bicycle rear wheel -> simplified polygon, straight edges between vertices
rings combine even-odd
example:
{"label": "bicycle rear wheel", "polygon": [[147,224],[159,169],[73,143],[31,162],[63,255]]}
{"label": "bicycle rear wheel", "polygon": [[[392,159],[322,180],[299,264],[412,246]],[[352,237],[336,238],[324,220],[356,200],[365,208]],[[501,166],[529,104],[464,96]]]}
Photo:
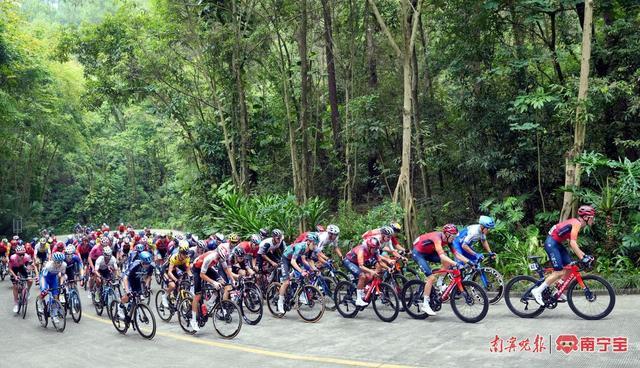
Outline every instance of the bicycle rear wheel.
{"label": "bicycle rear wheel", "polygon": [[22,316],[23,319],[25,319],[28,305],[29,291],[26,287],[24,287],[21,293],[20,299],[21,305],[20,312]]}
{"label": "bicycle rear wheel", "polygon": [[73,291],[70,292],[70,293],[68,302],[72,318],[75,323],[79,323],[81,319],[82,313],[81,303],[80,298],[77,292]]}
{"label": "bicycle rear wheel", "polygon": [[456,316],[465,322],[470,323],[475,323],[481,321],[487,314],[489,307],[488,297],[480,285],[474,282],[464,280],[462,283],[463,290],[459,290],[456,286],[453,290],[450,300],[451,306]]}
{"label": "bicycle rear wheel", "polygon": [[117,331],[122,334],[126,333],[129,327],[129,323],[127,321],[128,316],[126,314],[128,313],[123,311],[125,314],[124,318],[120,318],[120,313],[118,313],[120,302],[115,300],[111,302],[109,308],[110,312],[108,314],[112,316],[111,319],[112,323]]}
{"label": "bicycle rear wheel", "polygon": [[168,322],[170,321],[172,317],[174,312],[171,307],[172,306],[165,307],[162,303],[162,298],[165,294],[166,296],[166,291],[162,289],[160,289],[156,294],[155,301],[156,309],[161,320]]}
{"label": "bicycle rear wheel", "polygon": [[92,293],[93,297],[92,298],[93,304],[97,315],[100,316],[102,315],[105,306],[103,303],[101,294],[100,290],[97,290]]}
{"label": "bicycle rear wheel", "polygon": [[333,296],[335,289],[337,285],[337,281],[335,278],[328,276],[318,276],[318,281],[317,285],[318,289],[323,293],[324,299],[325,308],[330,311],[336,310],[335,302]]}
{"label": "bicycle rear wheel", "polygon": [[139,303],[134,306],[133,317],[133,322],[135,327],[138,332],[142,337],[150,340],[155,336],[156,330],[156,321],[154,316],[150,308],[146,304],[142,303]]}
{"label": "bicycle rear wheel", "polygon": [[474,273],[472,280],[482,286],[486,293],[489,299],[489,304],[495,304],[502,299],[504,288],[504,281],[502,276],[496,269],[489,267],[483,267],[481,271]]}
{"label": "bicycle rear wheel", "polygon": [[385,322],[392,322],[397,318],[400,309],[398,297],[395,291],[395,288],[388,283],[382,282],[379,286],[379,292],[373,292],[372,301],[374,311],[379,318],[381,320]]}
{"label": "bicycle rear wheel", "polygon": [[356,297],[356,289],[355,285],[348,281],[340,281],[336,287],[334,293],[334,300],[336,307],[336,309],[342,317],[347,318],[353,318],[358,314],[359,308],[355,305]]}
{"label": "bicycle rear wheel", "polygon": [[229,300],[223,300],[215,305],[212,312],[212,318],[214,327],[217,333],[222,337],[226,339],[231,339],[238,335],[242,326],[242,315],[240,309],[236,304]]}
{"label": "bicycle rear wheel", "polygon": [[575,279],[568,287],[567,297],[567,301],[572,311],[581,318],[588,320],[599,320],[609,315],[615,306],[615,293],[611,285],[604,279],[596,275],[584,275],[582,277],[585,287],[582,289],[583,293],[579,292],[578,287],[581,287]]}
{"label": "bicycle rear wheel", "polygon": [[295,296],[297,307],[297,311],[300,317],[306,322],[314,323],[321,319],[325,311],[324,296],[320,290],[316,287],[311,285],[304,285]]}
{"label": "bicycle rear wheel", "polygon": [[59,301],[53,300],[50,305],[50,314],[52,323],[55,329],[59,332],[63,332],[66,327],[66,316],[65,309]]}
{"label": "bicycle rear wheel", "polygon": [[241,296],[241,301],[240,306],[244,321],[250,325],[255,325],[259,323],[263,315],[263,307],[261,294],[257,286],[249,283],[245,283],[243,292]]}
{"label": "bicycle rear wheel", "polygon": [[192,313],[192,299],[188,298],[184,298],[179,304],[177,310],[178,320],[179,324],[183,331],[189,334],[195,334],[195,331],[191,327],[191,320],[197,316]]}
{"label": "bicycle rear wheel", "polygon": [[531,289],[537,285],[538,280],[532,276],[524,275],[519,275],[510,280],[506,285],[504,289],[504,293],[505,303],[511,312],[522,318],[534,318],[541,314],[545,308],[537,304],[534,297],[531,293]]}
{"label": "bicycle rear wheel", "polygon": [[415,319],[426,319],[429,315],[424,311],[422,309],[422,305],[424,298],[424,281],[417,279],[406,282],[401,292],[400,297],[404,310],[410,316]]}
{"label": "bicycle rear wheel", "polygon": [[284,315],[284,313],[279,313],[277,309],[278,302],[279,296],[279,291],[281,284],[278,282],[272,282],[267,289],[266,298],[267,306],[270,312],[274,317],[278,318],[282,318]]}

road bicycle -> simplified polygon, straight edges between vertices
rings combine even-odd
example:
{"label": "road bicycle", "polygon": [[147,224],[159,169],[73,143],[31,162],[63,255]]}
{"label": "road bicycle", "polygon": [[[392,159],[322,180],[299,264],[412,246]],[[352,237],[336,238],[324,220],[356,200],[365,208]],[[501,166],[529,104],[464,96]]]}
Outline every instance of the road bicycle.
{"label": "road bicycle", "polygon": [[231,339],[238,335],[241,329],[243,320],[241,311],[237,304],[230,300],[223,300],[223,288],[215,289],[210,283],[204,283],[202,290],[202,296],[198,304],[196,315],[193,315],[192,307],[193,299],[189,298],[182,300],[178,307],[178,320],[181,327],[186,333],[195,334],[195,331],[191,327],[191,320],[195,318],[200,328],[204,327],[210,318],[215,330],[222,338]]}
{"label": "road bicycle", "polygon": [[365,309],[368,305],[372,305],[375,313],[379,319],[385,322],[393,322],[397,317],[400,310],[400,305],[397,294],[393,286],[382,281],[381,275],[376,275],[369,281],[365,287],[363,300],[368,304],[365,306],[356,306],[356,282],[342,281],[338,283],[334,293],[334,299],[338,312],[345,318],[353,318],[361,311]]}
{"label": "road bicycle", "polygon": [[[120,279],[103,279],[103,281],[100,290],[92,290],[91,292],[93,304],[95,309],[98,316],[101,316],[106,306],[108,315],[110,312],[109,306],[113,300],[119,300],[121,295],[120,288]],[[116,289],[118,292],[118,297],[116,294]],[[110,319],[112,317],[109,314]]]}
{"label": "road bicycle", "polygon": [[76,287],[76,282],[80,280],[69,280],[63,284],[62,291],[60,298],[60,303],[64,306],[65,314],[70,311],[72,318],[75,323],[79,323],[82,315],[82,309],[79,294]]}
{"label": "road bicycle", "polygon": [[[501,273],[494,268],[484,265],[484,263],[493,263],[494,261],[492,257],[495,254],[489,253],[487,254],[483,254],[484,258],[480,261],[474,264],[473,267],[465,268],[462,270],[463,280],[472,281],[483,287],[489,299],[489,304],[496,304],[502,299],[504,290],[504,279]],[[438,276],[436,284],[439,287],[446,288],[446,286],[451,280],[451,274],[445,274]]]}
{"label": "road bicycle", "polygon": [[335,311],[336,309],[335,303],[333,299],[333,294],[338,282],[335,278],[328,275],[323,275],[316,273],[312,273],[310,277],[310,283],[321,291],[324,298],[324,304],[326,309],[330,311]]}
{"label": "road bicycle", "polygon": [[266,296],[268,309],[273,316],[277,318],[283,318],[286,313],[291,310],[296,310],[298,314],[305,322],[314,323],[321,319],[325,310],[324,297],[321,291],[317,287],[312,285],[308,277],[302,277],[296,270],[292,275],[290,284],[285,295],[283,306],[284,308],[284,313],[280,313],[277,309],[281,282],[273,282],[269,285]]}
{"label": "road bicycle", "polygon": [[[446,275],[451,276],[451,281],[442,292],[434,285],[431,289],[429,301],[429,305],[433,311],[439,311],[442,307],[443,302],[450,301],[451,306],[454,313],[458,318],[467,323],[475,323],[484,319],[488,312],[489,304],[488,296],[482,287],[478,284],[472,281],[463,279],[463,274],[461,270],[469,266],[459,267],[457,266],[451,269],[440,269],[433,272],[436,275]],[[401,299],[406,312],[413,318],[418,319],[424,319],[428,317],[427,313],[422,309],[424,298],[424,292],[425,282],[421,280],[411,280],[406,283],[401,293]]]}
{"label": "road bicycle", "polygon": [[177,287],[173,291],[167,298],[169,303],[165,308],[162,302],[163,296],[167,295],[166,290],[160,289],[156,294],[155,300],[156,310],[159,316],[163,321],[168,322],[172,319],[173,315],[177,312],[177,308],[184,299],[193,297],[190,291],[191,285],[191,280],[187,274],[182,274],[177,283]]}
{"label": "road bicycle", "polygon": [[131,292],[129,295],[129,302],[124,304],[117,300],[111,301],[109,308],[109,314],[112,322],[117,331],[125,335],[130,326],[139,333],[144,339],[153,339],[157,329],[155,318],[150,308],[143,302],[141,293]]}
{"label": "road bicycle", "polygon": [[581,271],[590,271],[593,266],[593,259],[590,263],[572,262],[563,268],[571,272],[561,284],[552,286],[545,289],[542,294],[544,305],[538,305],[531,293],[532,289],[542,284],[545,279],[545,273],[552,272],[553,267],[541,268],[539,261],[542,257],[538,256],[529,256],[530,261],[529,270],[536,272],[538,278],[527,275],[519,275],[510,280],[505,287],[505,301],[511,312],[522,318],[535,318],[547,309],[555,309],[560,301],[560,297],[566,292],[566,301],[573,312],[580,317],[587,320],[599,320],[609,315],[614,308],[616,299],[615,293],[610,283],[600,276],[588,274],[582,276]]}
{"label": "road bicycle", "polygon": [[40,323],[43,328],[47,327],[49,319],[50,318],[55,329],[59,332],[64,332],[66,325],[66,315],[65,310],[60,301],[54,298],[53,293],[54,291],[58,291],[62,288],[58,287],[59,288],[50,288],[41,292],[40,297],[36,298],[36,313]]}
{"label": "road bicycle", "polygon": [[0,278],[3,282],[9,272],[7,264],[5,262],[6,258],[7,257],[3,256],[1,257],[0,258]]}
{"label": "road bicycle", "polygon": [[29,291],[28,282],[34,279],[31,278],[20,278],[14,282],[18,284],[18,311],[17,315],[21,315],[24,320],[25,318],[28,305]]}
{"label": "road bicycle", "polygon": [[261,321],[263,314],[263,297],[257,285],[252,281],[253,279],[249,277],[240,277],[237,286],[231,292],[230,297],[239,307],[244,321],[250,325],[256,325]]}

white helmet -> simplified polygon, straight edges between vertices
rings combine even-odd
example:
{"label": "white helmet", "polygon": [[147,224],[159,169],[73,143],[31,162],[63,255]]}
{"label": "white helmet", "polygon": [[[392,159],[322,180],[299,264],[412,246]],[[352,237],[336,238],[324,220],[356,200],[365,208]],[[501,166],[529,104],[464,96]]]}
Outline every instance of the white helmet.
{"label": "white helmet", "polygon": [[103,248],[103,255],[106,256],[112,256],[112,252],[113,254],[111,247],[107,246],[108,247]]}
{"label": "white helmet", "polygon": [[219,246],[218,246],[216,250],[217,250],[220,259],[226,260],[229,258],[230,248],[229,250],[229,245],[228,243],[224,243]]}
{"label": "white helmet", "polygon": [[71,255],[75,253],[75,246],[71,244],[65,247],[65,252],[67,255]]}
{"label": "white helmet", "polygon": [[337,235],[340,233],[340,230],[338,226],[333,224],[329,224],[327,228],[327,232],[330,234]]}

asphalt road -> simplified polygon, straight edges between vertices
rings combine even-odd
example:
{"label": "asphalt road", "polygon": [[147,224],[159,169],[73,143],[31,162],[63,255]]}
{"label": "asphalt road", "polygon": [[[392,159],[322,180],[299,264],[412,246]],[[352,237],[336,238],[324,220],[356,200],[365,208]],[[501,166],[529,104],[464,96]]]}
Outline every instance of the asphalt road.
{"label": "asphalt road", "polygon": [[[84,291],[81,290],[84,316],[78,325],[69,319],[65,333],[57,333],[51,327],[44,329],[40,326],[34,313],[34,298],[32,294],[26,321],[13,315],[10,284],[6,281],[0,283],[0,332],[3,342],[0,346],[0,367],[41,367],[55,363],[68,367],[169,367],[219,366],[236,367],[333,367],[350,366],[391,367],[395,366],[452,367],[464,364],[473,367],[509,367],[525,365],[531,367],[557,365],[573,367],[640,367],[640,324],[637,312],[640,296],[619,296],[614,310],[608,318],[600,321],[585,321],[575,316],[565,304],[532,320],[521,319],[511,314],[502,301],[490,308],[488,316],[478,324],[466,324],[456,318],[449,305],[445,304],[437,316],[415,321],[402,312],[393,324],[380,322],[370,308],[353,319],[344,319],[335,312],[327,312],[317,324],[304,323],[295,313],[290,313],[281,320],[266,314],[258,326],[243,325],[239,335],[233,340],[220,339],[210,323],[194,336],[183,334],[175,317],[169,324],[158,320],[158,333],[151,342],[130,331],[125,335],[119,334],[105,317],[97,317]],[[580,337],[627,337],[629,352],[573,352],[568,355],[555,349],[555,338],[562,334],[574,334]],[[504,349],[512,335],[519,342],[529,337],[532,349],[535,335],[543,336],[546,349],[538,354],[530,351],[491,352],[491,341],[497,335],[504,340]]]}

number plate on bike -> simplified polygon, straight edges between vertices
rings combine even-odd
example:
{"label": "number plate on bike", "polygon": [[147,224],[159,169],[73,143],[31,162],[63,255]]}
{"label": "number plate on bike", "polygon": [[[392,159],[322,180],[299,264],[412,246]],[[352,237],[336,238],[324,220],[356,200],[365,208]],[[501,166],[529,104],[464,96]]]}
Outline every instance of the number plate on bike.
{"label": "number plate on bike", "polygon": [[529,264],[529,269],[533,271],[539,270],[538,269],[538,265],[536,263],[533,263]]}

